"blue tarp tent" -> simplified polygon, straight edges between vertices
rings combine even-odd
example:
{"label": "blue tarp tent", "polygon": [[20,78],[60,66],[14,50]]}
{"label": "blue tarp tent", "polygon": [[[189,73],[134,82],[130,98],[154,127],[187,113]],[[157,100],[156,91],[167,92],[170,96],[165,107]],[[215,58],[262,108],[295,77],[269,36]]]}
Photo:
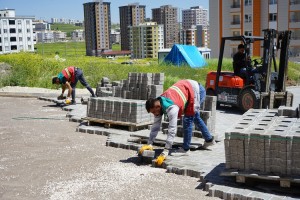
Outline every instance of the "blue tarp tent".
{"label": "blue tarp tent", "polygon": [[193,68],[196,68],[206,66],[207,64],[204,58],[198,50],[196,46],[190,45],[183,45],[175,44],[172,48],[169,54],[165,57],[164,62],[173,64],[174,65],[179,66],[184,65],[188,65]]}

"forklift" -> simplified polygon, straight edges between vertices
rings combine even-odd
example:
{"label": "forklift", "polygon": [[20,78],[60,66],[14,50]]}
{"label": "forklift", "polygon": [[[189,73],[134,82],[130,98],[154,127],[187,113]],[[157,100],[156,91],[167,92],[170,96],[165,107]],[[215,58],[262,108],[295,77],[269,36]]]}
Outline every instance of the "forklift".
{"label": "forklift", "polygon": [[[263,37],[251,36],[241,36],[223,37],[220,49],[217,72],[208,72],[206,79],[206,95],[217,96],[217,106],[224,105],[230,105],[238,108],[244,112],[252,108],[257,109],[267,108],[270,109],[277,108],[280,106],[292,106],[293,102],[293,94],[287,91],[285,83],[287,79],[289,46],[291,35],[291,31],[285,31],[279,32],[273,29],[265,29]],[[234,72],[222,71],[222,64],[225,45],[225,41],[239,41],[244,44],[245,49],[246,59],[250,53],[250,45],[255,42],[263,42],[263,57],[259,59],[253,59],[247,66],[247,72],[249,72],[250,82],[234,74]],[[276,51],[280,49],[279,66],[277,70],[276,59]],[[250,73],[253,68],[256,68],[255,73]],[[277,38],[277,46],[275,46],[275,41]],[[272,64],[273,63],[274,68],[272,71]]]}

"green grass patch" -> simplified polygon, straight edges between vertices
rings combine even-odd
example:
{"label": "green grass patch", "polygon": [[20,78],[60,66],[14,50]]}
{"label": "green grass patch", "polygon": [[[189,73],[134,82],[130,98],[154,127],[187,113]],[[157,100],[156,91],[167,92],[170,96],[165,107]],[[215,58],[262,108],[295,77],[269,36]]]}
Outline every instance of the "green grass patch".
{"label": "green grass patch", "polygon": [[51,25],[51,30],[58,31],[66,32],[67,33],[67,37],[71,37],[71,32],[78,29],[83,29],[85,28],[81,26],[77,26],[70,24],[65,24],[55,23]]}
{"label": "green grass patch", "polygon": [[[104,58],[85,56],[85,42],[62,42],[60,43],[40,43],[36,45],[37,49],[37,53],[24,53],[0,55],[0,63],[4,62],[12,66],[10,77],[0,77],[0,87],[7,86],[23,86],[49,88],[57,88],[51,84],[52,77],[57,75],[64,68],[68,66],[76,66],[82,69],[87,80],[92,87],[96,87],[103,77],[107,77],[111,79],[111,81],[127,79],[129,72],[152,73],[165,73],[165,79],[164,88],[166,89],[178,80],[183,79],[193,79],[205,85],[206,75],[209,71],[216,71],[217,69],[218,59],[207,59],[208,66],[202,68],[194,69],[187,66],[177,67],[164,64],[159,64],[157,59],[138,59],[132,60],[128,57],[120,57],[113,60]],[[289,61],[289,69],[288,76],[292,83],[300,84],[300,65]],[[223,61],[223,65],[222,70],[232,71],[232,58],[225,58]],[[133,62],[133,65],[124,65],[120,63],[127,61]],[[114,45],[115,50],[120,50],[120,45]],[[78,88],[82,88],[81,84],[78,84]]]}

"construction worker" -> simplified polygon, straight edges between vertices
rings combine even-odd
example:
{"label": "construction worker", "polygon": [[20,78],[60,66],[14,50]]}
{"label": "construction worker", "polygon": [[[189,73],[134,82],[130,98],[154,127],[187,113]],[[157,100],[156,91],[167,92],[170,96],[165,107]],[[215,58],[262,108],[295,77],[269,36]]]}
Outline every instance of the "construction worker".
{"label": "construction worker", "polygon": [[[58,99],[63,99],[63,95],[66,88],[68,89],[68,93],[66,101],[67,104],[76,104],[75,97],[75,88],[78,81],[79,80],[82,85],[86,87],[91,94],[92,97],[95,97],[94,91],[93,90],[89,85],[85,79],[83,73],[81,69],[73,66],[71,66],[66,68],[59,73],[57,77],[53,77],[52,80],[52,84],[62,84],[62,92]],[[72,100],[70,100],[71,95],[72,93]]]}
{"label": "construction worker", "polygon": [[183,146],[174,152],[184,153],[189,152],[192,135],[193,123],[195,123],[201,131],[203,137],[205,141],[203,148],[207,148],[215,143],[213,138],[204,122],[200,117],[200,105],[204,102],[206,94],[204,87],[196,81],[192,80],[180,80],[168,89],[161,95],[157,98],[151,98],[146,101],[146,107],[147,111],[152,113],[155,117],[154,120],[154,124],[152,125],[148,143],[141,148],[139,153],[141,153],[145,150],[151,150],[153,149],[152,145],[160,129],[163,114],[167,115],[169,120],[168,133],[166,141],[165,148],[161,155],[157,159],[158,165],[162,164],[162,162],[166,157],[172,147],[173,141],[177,131],[177,119],[181,117],[184,113],[183,122],[184,133],[183,142]]}
{"label": "construction worker", "polygon": [[238,51],[233,57],[233,63],[234,75],[239,76],[245,80],[245,84],[248,85],[250,84],[252,80],[251,78],[253,75],[253,74],[258,72],[256,68],[252,68],[251,64],[251,60],[250,56],[246,56],[245,52],[245,48],[243,44],[239,44],[238,47]]}

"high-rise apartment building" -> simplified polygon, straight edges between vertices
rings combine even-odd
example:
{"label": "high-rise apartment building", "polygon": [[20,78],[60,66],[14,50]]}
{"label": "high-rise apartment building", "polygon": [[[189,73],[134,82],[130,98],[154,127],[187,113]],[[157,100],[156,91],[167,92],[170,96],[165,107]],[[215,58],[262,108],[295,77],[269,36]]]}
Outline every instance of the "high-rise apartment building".
{"label": "high-rise apartment building", "polygon": [[15,16],[15,9],[5,9],[0,11],[0,54],[11,53],[23,51],[27,51],[34,52],[34,43],[35,45],[34,37],[32,21],[34,20],[35,16]]}
{"label": "high-rise apartment building", "polygon": [[196,7],[192,7],[189,9],[182,10],[182,28],[185,29],[189,29],[193,26],[201,25],[206,28],[208,25],[208,9],[205,9],[200,6],[194,6]]}
{"label": "high-rise apartment building", "polygon": [[139,5],[139,3],[133,3],[135,4],[130,4],[126,6],[123,6],[119,7],[120,24],[121,38],[121,50],[130,50],[130,41],[129,26],[136,26],[142,23],[144,23],[145,17],[145,6],[143,5]]}
{"label": "high-rise apartment building", "polygon": [[172,5],[165,5],[158,8],[156,8],[152,9],[152,20],[153,22],[157,22],[157,24],[161,24],[164,25],[164,48],[171,48],[175,43],[179,43],[179,32],[178,13],[178,9],[175,7],[170,6]]}
{"label": "high-rise apartment building", "polygon": [[198,26],[193,25],[191,28],[187,29],[182,29],[180,32],[180,43],[182,44],[189,45],[193,45],[199,47],[208,47],[209,43],[209,33],[207,28],[205,28],[201,25],[196,25]]}
{"label": "high-rise apartment building", "polygon": [[95,2],[84,3],[84,19],[85,31],[86,51],[86,55],[91,56],[100,56],[103,52],[112,48],[112,44],[110,39],[111,25],[111,21],[110,2],[104,2],[101,0],[95,0]]}
{"label": "high-rise apartment building", "polygon": [[130,36],[131,52],[132,58],[157,58],[158,56],[158,52],[159,50],[164,48],[164,34],[163,25],[159,25],[155,22],[149,22],[135,26],[130,27]]}
{"label": "high-rise apartment building", "polygon": [[[258,36],[263,36],[263,29],[274,29],[279,31],[288,30],[292,30],[292,37],[290,43],[290,59],[295,59],[295,56],[299,58],[300,50],[300,0],[216,0],[214,1],[210,1],[209,5],[210,25],[210,46],[212,50],[212,57],[219,57],[219,49],[222,37],[229,36],[243,35]],[[224,56],[230,57],[236,52],[238,43],[234,42],[225,47]],[[261,43],[255,43],[251,48],[252,55],[257,56],[262,56]]]}

